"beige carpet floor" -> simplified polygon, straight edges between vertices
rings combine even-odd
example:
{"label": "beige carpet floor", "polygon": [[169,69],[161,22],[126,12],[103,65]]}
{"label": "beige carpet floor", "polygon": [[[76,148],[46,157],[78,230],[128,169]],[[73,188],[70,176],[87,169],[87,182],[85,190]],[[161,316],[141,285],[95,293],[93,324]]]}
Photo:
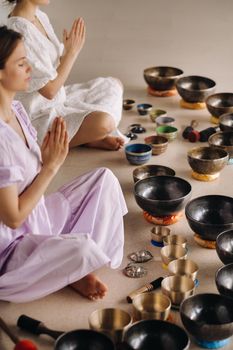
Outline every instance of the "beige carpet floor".
{"label": "beige carpet floor", "polygon": [[[88,328],[88,317],[92,311],[100,308],[113,307],[120,308],[132,314],[132,306],[125,301],[128,293],[160,276],[167,276],[167,271],[161,267],[160,250],[150,244],[150,232],[152,225],[145,221],[142,215],[142,211],[136,204],[133,193],[133,183],[132,172],[135,167],[128,163],[123,150],[115,152],[82,148],[78,148],[71,151],[60,171],[49,188],[49,192],[56,190],[59,186],[77,176],[93,168],[102,166],[110,168],[118,178],[122,187],[128,207],[129,212],[125,218],[125,240],[124,257],[121,267],[115,270],[104,267],[97,272],[98,276],[109,286],[109,291],[106,297],[102,300],[95,302],[88,301],[68,288],[36,301],[22,304],[16,304],[4,302],[0,302],[0,314],[19,337],[34,339],[38,345],[39,349],[48,350],[53,349],[53,340],[47,336],[32,336],[17,329],[16,324],[17,318],[22,314],[28,315],[44,322],[48,327],[59,330],[67,331],[80,328]],[[149,164],[159,164],[172,167],[176,172],[177,176],[182,177],[190,182],[192,186],[192,198],[202,195],[213,194],[233,195],[232,181],[233,165],[226,166],[222,171],[219,179],[208,183],[197,181],[191,178],[191,171],[186,158],[187,150],[199,145],[199,143],[193,144],[183,140],[181,134],[184,128],[195,118],[199,123],[198,129],[202,130],[210,125],[210,116],[207,109],[196,111],[181,109],[179,105],[179,97],[159,98],[148,96],[144,87],[139,89],[128,89],[125,93],[125,98],[134,98],[137,103],[144,102],[151,102],[154,107],[166,109],[169,115],[175,118],[179,133],[177,139],[169,144],[167,151],[161,155],[152,157]],[[170,226],[172,233],[184,235],[188,241],[188,257],[195,261],[199,266],[199,272],[198,277],[200,284],[195,293],[210,292],[217,293],[214,280],[215,272],[222,264],[218,258],[215,250],[210,250],[199,247],[193,240],[193,233],[189,227],[184,214],[178,223]],[[127,255],[132,252],[146,247],[154,256],[153,260],[145,264],[148,269],[148,275],[139,279],[132,279],[124,276],[122,270],[129,261]],[[124,111],[120,128],[124,133],[130,124],[137,122],[141,123],[147,128],[147,133],[139,135],[138,142],[143,142],[145,136],[155,134],[155,124],[147,117],[138,115],[135,107],[133,111]],[[0,331],[0,350],[13,350],[13,343]],[[174,321],[179,324],[179,313],[172,311]],[[190,350],[199,349],[196,345],[191,343]],[[232,349],[233,341],[223,349]]]}

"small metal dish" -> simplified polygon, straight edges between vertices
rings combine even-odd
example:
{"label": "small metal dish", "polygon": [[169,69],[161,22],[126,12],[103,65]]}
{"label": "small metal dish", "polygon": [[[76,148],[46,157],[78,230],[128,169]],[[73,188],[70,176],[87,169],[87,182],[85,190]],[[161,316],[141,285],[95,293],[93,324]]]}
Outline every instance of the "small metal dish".
{"label": "small metal dish", "polygon": [[124,269],[124,274],[129,277],[132,278],[139,278],[144,277],[147,273],[147,269],[145,267],[138,265],[132,264],[134,263],[129,263]]}
{"label": "small metal dish", "polygon": [[141,263],[149,261],[154,258],[153,257],[153,256],[150,251],[146,250],[139,250],[141,251],[134,252],[128,255],[128,258],[134,262],[137,263]]}

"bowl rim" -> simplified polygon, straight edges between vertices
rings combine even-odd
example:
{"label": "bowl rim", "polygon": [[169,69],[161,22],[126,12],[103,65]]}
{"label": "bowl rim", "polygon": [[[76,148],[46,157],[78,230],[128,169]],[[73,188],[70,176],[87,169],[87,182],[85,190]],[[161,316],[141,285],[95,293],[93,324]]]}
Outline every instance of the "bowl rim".
{"label": "bowl rim", "polygon": [[[220,299],[224,299],[227,301],[232,301],[232,305],[233,303],[233,299],[231,299],[223,295],[215,293],[199,293],[188,297],[181,302],[180,307],[180,312],[181,316],[182,314],[186,316],[191,321],[190,316],[189,316],[183,311],[184,305],[190,301],[190,299],[195,299],[201,296],[206,296],[207,298],[212,297]],[[219,324],[214,324],[204,323],[207,324],[209,326],[216,326],[220,325],[229,324],[233,323],[233,318],[231,322],[227,322]],[[196,323],[196,322],[200,323],[199,322],[195,320],[191,320]]]}
{"label": "bowl rim", "polygon": [[[126,154],[135,156],[146,155],[150,155],[148,154],[152,153],[152,148],[149,144],[141,143],[131,143],[133,144],[129,144],[125,146],[125,150],[124,148]],[[141,152],[139,153],[127,150],[127,147],[134,146],[132,145],[148,146],[148,150],[143,152]]]}
{"label": "bowl rim", "polygon": [[[230,199],[233,203],[233,198],[229,196],[221,195],[206,195],[204,196],[200,196],[192,199],[186,204],[185,209],[185,214],[187,218],[191,219],[191,221],[192,221],[199,224],[200,225],[206,225],[215,227],[228,225],[232,223],[216,224],[208,223],[208,224],[201,222],[200,221],[193,218],[188,212],[188,210],[191,204],[193,204],[193,202],[201,198],[220,197]],[[225,230],[223,231],[227,231],[229,230]],[[232,224],[233,226],[233,221]]]}
{"label": "bowl rim", "polygon": [[233,145],[216,145],[212,143],[211,142],[213,138],[214,140],[214,137],[221,135],[232,134],[233,137],[233,131],[219,131],[215,133],[209,136],[211,137],[208,138],[208,142],[212,145],[218,147],[216,146],[221,147],[233,147]]}
{"label": "bowl rim", "polygon": [[209,101],[213,98],[223,95],[232,96],[233,99],[233,93],[231,92],[218,92],[220,93],[216,93],[212,94],[206,98],[205,102],[208,107],[208,105],[214,108],[217,108],[221,109],[226,108],[233,107],[233,105],[231,106],[226,107],[222,106],[216,106],[212,105]]}
{"label": "bowl rim", "polygon": [[166,69],[164,68],[168,69],[172,69],[178,72],[180,72],[175,75],[167,76],[160,76],[160,75],[153,77],[156,78],[165,78],[170,79],[175,78],[180,76],[184,73],[182,69],[176,67],[168,66],[164,66],[160,65],[162,66],[154,66],[146,68],[143,71],[144,75],[149,76],[151,75],[147,73],[149,72],[148,71],[153,69],[153,70]]}
{"label": "bowl rim", "polygon": [[[174,175],[169,174],[171,175],[166,175],[164,174],[164,176],[175,176],[176,174],[175,170],[166,166],[154,164],[151,164],[147,165],[143,165],[139,166],[133,170],[133,176],[137,177],[138,170],[139,171],[141,170],[138,168],[147,167],[153,167],[153,169],[156,169],[158,167],[162,167],[165,171],[167,170],[172,172],[173,174]],[[146,178],[150,177],[163,176],[163,175],[157,175],[153,174],[155,175],[151,175]],[[137,181],[143,180],[144,179],[141,179]]]}
{"label": "bowl rim", "polygon": [[[218,277],[219,273],[221,273],[221,271],[230,267],[232,267],[233,270],[233,262],[225,265],[223,265],[219,268],[217,270],[215,274],[215,282],[217,279],[217,275]],[[227,289],[229,289],[228,287]]]}
{"label": "bowl rim", "polygon": [[228,112],[226,113],[225,113],[220,116],[219,117],[219,124],[225,125],[227,124],[221,123],[221,119],[223,119],[229,116],[231,120],[231,117],[233,122],[233,112]]}
{"label": "bowl rim", "polygon": [[169,201],[170,202],[174,202],[180,199],[185,198],[191,194],[192,188],[191,184],[186,180],[182,178],[176,176],[166,175],[159,175],[157,176],[153,176],[143,179],[137,181],[134,185],[134,195],[139,197],[140,198],[144,199],[146,198],[136,193],[135,190],[136,186],[138,186],[140,181],[141,182],[146,180],[149,178],[157,178],[164,177],[172,179],[177,179],[181,180],[187,184],[189,185],[190,189],[188,193],[183,196],[179,198],[173,199],[147,199],[148,201],[152,203],[155,202],[165,202]]}
{"label": "bowl rim", "polygon": [[[184,76],[177,80],[176,85],[177,87],[187,91],[194,92],[203,92],[211,90],[216,87],[216,82],[212,79],[207,77],[196,75],[190,75],[188,76]],[[181,80],[184,80],[190,78],[199,78],[204,80],[208,80],[210,82],[214,85],[207,88],[201,89],[193,89],[185,88],[182,86],[178,84],[184,82]]]}
{"label": "bowl rim", "polygon": [[[221,161],[225,159],[226,157],[228,160],[229,156],[229,153],[220,146],[219,146],[215,148],[208,146],[199,146],[201,147],[196,147],[189,150],[188,150],[187,154],[188,158],[202,162],[206,162],[219,161],[217,160]],[[195,157],[190,154],[195,150],[203,150],[207,149],[214,152],[216,151],[216,148],[218,148],[218,150],[224,154],[225,153],[222,157],[214,159],[198,158]],[[214,134],[209,137],[216,135]]]}
{"label": "bowl rim", "polygon": [[225,230],[218,234],[218,236],[216,238],[216,244],[218,244],[220,239],[223,238],[220,236],[222,236],[226,233],[230,231],[232,231],[233,234],[233,228],[231,229]]}

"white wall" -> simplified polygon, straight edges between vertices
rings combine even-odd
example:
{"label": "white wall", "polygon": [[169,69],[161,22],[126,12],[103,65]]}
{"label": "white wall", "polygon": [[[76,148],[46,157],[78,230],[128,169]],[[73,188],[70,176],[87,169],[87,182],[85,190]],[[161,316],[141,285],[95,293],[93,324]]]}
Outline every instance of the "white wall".
{"label": "white wall", "polygon": [[[176,66],[184,70],[185,74],[199,74],[215,79],[218,85],[218,91],[230,91],[233,79],[233,45],[232,41],[233,21],[233,0],[140,0],[56,0],[43,10],[48,13],[57,33],[60,38],[64,27],[69,28],[75,16],[83,16],[87,26],[87,37],[85,45],[73,70],[69,81],[82,81],[103,75],[113,75],[119,77],[126,86],[144,86],[143,73],[144,68],[156,65],[167,65]],[[5,15],[1,7],[0,19]]]}

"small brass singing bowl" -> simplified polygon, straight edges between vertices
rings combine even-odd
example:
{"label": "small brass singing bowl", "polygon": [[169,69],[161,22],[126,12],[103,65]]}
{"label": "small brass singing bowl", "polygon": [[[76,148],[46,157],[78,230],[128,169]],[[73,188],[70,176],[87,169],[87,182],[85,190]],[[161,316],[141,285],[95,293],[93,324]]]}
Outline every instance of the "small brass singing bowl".
{"label": "small brass singing bowl", "polygon": [[194,282],[195,280],[199,269],[197,264],[193,261],[189,259],[178,259],[171,261],[168,265],[168,271],[170,275],[184,275],[189,277],[193,279]]}
{"label": "small brass singing bowl", "polygon": [[167,236],[163,238],[163,240],[164,246],[171,245],[180,245],[185,248],[187,247],[187,239],[180,235],[169,235],[171,236]]}
{"label": "small brass singing bowl", "polygon": [[99,332],[103,333],[108,336],[116,343],[121,342],[123,338],[125,330],[132,324],[132,319],[130,315],[125,311],[120,309],[114,308],[108,308],[104,309],[95,310],[88,318],[89,326],[92,330],[100,331]]}
{"label": "small brass singing bowl", "polygon": [[163,293],[170,298],[172,305],[180,305],[181,302],[185,299],[193,294],[195,289],[195,284],[192,278],[186,276],[176,275],[175,276],[171,276],[167,277],[164,278],[161,284],[161,288]]}
{"label": "small brass singing bowl", "polygon": [[161,256],[163,263],[167,266],[171,261],[179,259],[186,259],[187,257],[187,249],[183,247],[180,245],[167,245],[160,249]]}
{"label": "small brass singing bowl", "polygon": [[154,241],[159,242],[163,242],[163,238],[169,236],[171,231],[168,227],[157,225],[151,229],[151,239]]}
{"label": "small brass singing bowl", "polygon": [[170,311],[171,306],[171,302],[169,298],[165,295],[161,293],[150,292],[148,293],[143,293],[138,295],[134,298],[132,303],[133,305],[133,312],[134,318],[136,321],[148,319],[166,320],[168,318]]}

